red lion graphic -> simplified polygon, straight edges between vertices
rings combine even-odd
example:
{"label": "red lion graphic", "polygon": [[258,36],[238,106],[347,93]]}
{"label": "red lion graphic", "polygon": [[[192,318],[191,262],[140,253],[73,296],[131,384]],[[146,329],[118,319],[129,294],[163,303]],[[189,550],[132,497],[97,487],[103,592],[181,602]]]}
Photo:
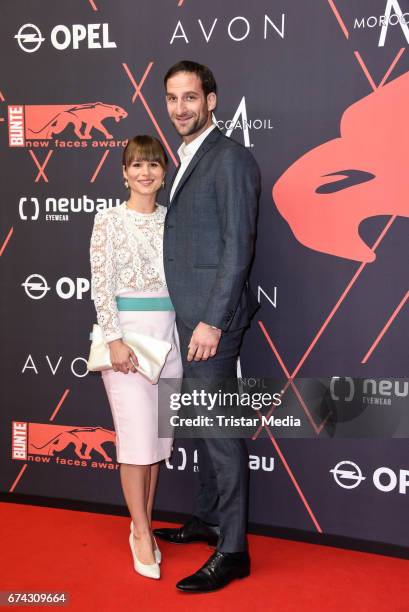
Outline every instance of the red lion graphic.
{"label": "red lion graphic", "polygon": [[[108,139],[114,138],[108,131],[101,121],[111,118],[118,122],[129,115],[121,106],[107,104],[100,102],[95,103],[71,105],[29,105],[25,106],[26,134],[26,139],[50,139],[66,130],[68,126],[72,126],[75,134],[79,139],[90,139],[92,130],[94,129],[100,132]],[[34,126],[39,126],[35,129],[34,130]]]}
{"label": "red lion graphic", "polygon": [[377,256],[359,236],[359,225],[365,218],[382,215],[395,215],[409,217],[409,200],[407,194],[407,144],[409,129],[406,113],[409,96],[409,71],[398,78],[351,105],[343,114],[340,124],[340,137],[327,142],[309,151],[288,168],[273,187],[273,198],[278,210],[288,223],[298,241],[311,249],[332,255],[362,262],[373,262]]}
{"label": "red lion graphic", "polygon": [[[116,437],[114,432],[101,427],[79,427],[81,428],[65,429],[59,433],[42,445],[38,446],[31,442],[29,451],[33,453],[32,448],[43,451],[35,454],[46,454],[53,457],[56,452],[64,451],[70,444],[74,445],[75,454],[82,459],[91,459],[91,452],[95,451],[102,455],[106,461],[112,461],[103,448],[102,444],[107,442],[116,443]],[[86,446],[84,454],[82,448],[84,444]]]}

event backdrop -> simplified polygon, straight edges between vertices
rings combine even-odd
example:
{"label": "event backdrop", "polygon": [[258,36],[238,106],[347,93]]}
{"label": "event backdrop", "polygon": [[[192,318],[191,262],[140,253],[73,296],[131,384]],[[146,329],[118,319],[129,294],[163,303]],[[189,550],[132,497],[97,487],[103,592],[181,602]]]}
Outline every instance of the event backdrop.
{"label": "event backdrop", "polygon": [[[394,396],[408,396],[408,235],[407,162],[409,83],[409,0],[274,0],[207,2],[188,0],[73,0],[63,3],[47,0],[2,0],[0,11],[0,102],[1,214],[0,218],[1,332],[1,491],[6,492],[123,505],[111,417],[100,376],[86,373],[89,332],[96,317],[90,292],[89,241],[95,212],[119,204],[126,196],[121,176],[121,154],[127,138],[141,132],[158,135],[169,153],[171,172],[176,168],[179,139],[167,117],[162,77],[170,65],[183,58],[210,65],[219,84],[219,103],[214,117],[224,133],[249,148],[261,167],[263,188],[252,282],[261,307],[247,335],[240,360],[243,377],[332,377],[337,395],[353,390],[352,379],[366,379],[365,406],[393,403]],[[294,381],[288,387],[300,415],[311,429],[308,440],[276,438],[268,432],[249,442],[251,477],[250,520],[255,523],[409,546],[408,511],[409,458],[406,439],[368,438],[345,439],[334,437],[329,415],[312,413]],[[177,440],[172,460],[163,468],[157,503],[159,510],[190,512],[198,462],[189,443]]]}

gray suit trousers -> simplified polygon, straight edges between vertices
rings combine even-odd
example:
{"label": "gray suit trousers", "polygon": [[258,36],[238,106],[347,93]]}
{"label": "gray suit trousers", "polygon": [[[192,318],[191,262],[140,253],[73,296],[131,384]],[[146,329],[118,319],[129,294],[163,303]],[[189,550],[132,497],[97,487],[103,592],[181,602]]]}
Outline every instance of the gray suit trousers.
{"label": "gray suit trousers", "polygon": [[[218,525],[220,532],[217,549],[222,552],[241,552],[247,549],[246,533],[248,504],[248,455],[245,441],[241,439],[202,438],[193,440],[198,451],[199,473],[199,490],[195,503],[193,514],[209,524]],[[176,322],[180,340],[184,377],[194,379],[236,379],[236,363],[243,335],[244,329],[223,333],[215,356],[207,361],[189,362],[186,359],[192,332],[178,317]]]}

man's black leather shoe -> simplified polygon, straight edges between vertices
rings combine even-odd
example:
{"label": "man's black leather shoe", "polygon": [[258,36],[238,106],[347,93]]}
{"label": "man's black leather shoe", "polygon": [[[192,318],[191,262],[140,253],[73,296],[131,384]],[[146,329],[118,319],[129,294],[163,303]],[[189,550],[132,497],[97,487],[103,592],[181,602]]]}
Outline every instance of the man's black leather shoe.
{"label": "man's black leather shoe", "polygon": [[236,578],[244,578],[250,574],[250,559],[247,552],[231,553],[224,553],[216,551],[200,569],[194,574],[178,582],[176,586],[179,590],[189,593],[202,593],[214,591],[223,588]]}
{"label": "man's black leather shoe", "polygon": [[181,528],[161,528],[153,530],[154,535],[159,538],[168,542],[181,544],[195,542],[206,542],[211,545],[216,546],[218,539],[218,532],[216,528],[213,528],[196,517],[191,517]]}

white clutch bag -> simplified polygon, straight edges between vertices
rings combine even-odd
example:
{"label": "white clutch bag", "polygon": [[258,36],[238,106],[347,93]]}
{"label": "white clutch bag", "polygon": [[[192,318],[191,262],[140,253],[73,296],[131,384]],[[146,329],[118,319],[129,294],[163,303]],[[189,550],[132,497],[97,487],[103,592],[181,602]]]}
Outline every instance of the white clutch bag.
{"label": "white clutch bag", "polygon": [[[134,352],[138,360],[137,371],[144,376],[153,384],[157,384],[162,370],[172,346],[169,342],[164,341],[137,333],[128,332],[124,334],[123,340]],[[110,353],[108,344],[105,342],[102,330],[99,325],[93,324],[92,339],[89,357],[87,365],[89,371],[101,371],[111,369]]]}

